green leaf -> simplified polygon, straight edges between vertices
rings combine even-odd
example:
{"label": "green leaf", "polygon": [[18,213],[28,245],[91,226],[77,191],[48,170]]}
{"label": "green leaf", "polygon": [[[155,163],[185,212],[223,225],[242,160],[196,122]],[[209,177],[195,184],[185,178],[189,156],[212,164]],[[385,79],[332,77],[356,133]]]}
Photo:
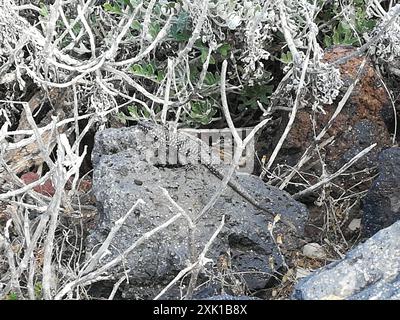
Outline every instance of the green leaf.
{"label": "green leaf", "polygon": [[76,23],[72,28],[73,32],[77,35],[78,35],[82,27],[80,23]]}
{"label": "green leaf", "polygon": [[286,52],[288,53],[282,53],[281,56],[281,60],[284,64],[288,64],[292,62],[293,60],[293,59],[292,55],[290,51]]}
{"label": "green leaf", "polygon": [[324,38],[324,43],[325,47],[329,47],[332,46],[333,43],[331,38],[330,37],[326,35]]}
{"label": "green leaf", "polygon": [[223,58],[224,56],[224,58],[228,56],[228,54],[231,49],[230,45],[227,43],[225,43],[222,45],[217,49],[219,53],[220,53]]}
{"label": "green leaf", "polygon": [[138,108],[136,106],[132,105],[130,106],[128,106],[127,109],[131,117],[135,119],[139,118],[138,112]]}
{"label": "green leaf", "polygon": [[[205,47],[201,47],[203,48],[200,48],[201,52],[201,61],[203,64],[206,60],[209,52],[209,49]],[[214,65],[216,62],[213,56],[211,54],[210,57],[209,64]]]}
{"label": "green leaf", "polygon": [[120,113],[117,113],[116,117],[122,124],[126,125],[127,121],[127,117],[126,116],[123,112],[118,112]]}
{"label": "green leaf", "polygon": [[211,122],[212,118],[216,113],[217,111],[215,107],[213,106],[209,100],[204,100],[206,101],[194,101],[190,102],[191,107],[189,117],[194,121],[203,125],[209,124]]}
{"label": "green leaf", "polygon": [[131,25],[131,28],[134,30],[140,31],[142,30],[142,26],[139,22],[138,20],[134,20]]}
{"label": "green leaf", "polygon": [[157,73],[157,81],[160,82],[164,79],[166,74],[164,73],[166,72],[162,71],[158,70]]}
{"label": "green leaf", "polygon": [[113,11],[113,7],[110,3],[106,2],[108,3],[103,4],[103,9],[107,12],[111,12]]}
{"label": "green leaf", "polygon": [[36,282],[34,286],[34,290],[35,296],[38,300],[39,299],[42,297],[42,283],[40,282]]}
{"label": "green leaf", "polygon": [[114,13],[117,14],[121,14],[122,12],[121,8],[117,5],[119,4],[112,5],[112,4],[108,2],[104,4],[103,7],[106,12]]}
{"label": "green leaf", "polygon": [[40,12],[39,12],[41,16],[46,17],[48,17],[49,13],[49,12],[46,5],[45,4],[41,2],[40,5]]}
{"label": "green leaf", "polygon": [[176,33],[173,35],[171,36],[178,42],[184,42],[189,40],[191,36],[190,35],[188,32],[179,32],[181,33]]}
{"label": "green leaf", "polygon": [[152,62],[146,65],[145,66],[145,71],[147,76],[154,76],[156,74],[155,69],[155,67],[153,63]]}
{"label": "green leaf", "polygon": [[245,87],[245,88],[240,96],[239,100],[241,101],[240,106],[243,109],[247,108],[254,109],[258,109],[258,106],[257,101],[259,101],[264,104],[268,104],[269,102],[269,98],[271,95],[273,91],[273,85],[258,84],[250,87]]}
{"label": "green leaf", "polygon": [[136,120],[140,117],[150,118],[150,113],[140,105],[131,105],[127,108],[130,115],[131,116],[127,118],[131,120]]}
{"label": "green leaf", "polygon": [[353,34],[353,31],[348,24],[342,21],[338,23],[338,25],[334,30],[332,38],[333,44],[338,45],[342,44],[349,45],[357,44],[358,40]]}
{"label": "green leaf", "polygon": [[130,67],[130,71],[135,74],[142,75],[143,75],[143,67],[139,64],[135,64]]}
{"label": "green leaf", "polygon": [[13,292],[11,292],[6,296],[6,300],[18,300],[18,296],[17,293]]}
{"label": "green leaf", "polygon": [[159,24],[156,22],[152,23],[150,23],[149,28],[149,32],[153,39],[155,39],[158,34],[159,33],[161,29]]}
{"label": "green leaf", "polygon": [[214,57],[212,56],[214,55],[210,55],[209,65],[210,64],[211,65],[215,65],[216,63],[216,61]]}
{"label": "green leaf", "polygon": [[149,63],[147,64],[135,64],[130,66],[130,71],[134,74],[140,76],[142,76],[153,79],[153,78],[157,78],[157,71],[155,66],[154,63]]}
{"label": "green leaf", "polygon": [[211,86],[219,82],[220,78],[218,73],[216,77],[213,73],[210,72],[207,72],[205,77],[204,79],[204,83]]}
{"label": "green leaf", "polygon": [[340,36],[339,32],[336,31],[338,30],[335,30],[332,36],[332,42],[337,45],[338,44],[340,44]]}
{"label": "green leaf", "polygon": [[180,42],[189,40],[190,39],[191,33],[190,27],[189,24],[189,15],[186,11],[182,10],[181,10],[176,17],[173,18],[171,27],[169,33],[170,36]]}

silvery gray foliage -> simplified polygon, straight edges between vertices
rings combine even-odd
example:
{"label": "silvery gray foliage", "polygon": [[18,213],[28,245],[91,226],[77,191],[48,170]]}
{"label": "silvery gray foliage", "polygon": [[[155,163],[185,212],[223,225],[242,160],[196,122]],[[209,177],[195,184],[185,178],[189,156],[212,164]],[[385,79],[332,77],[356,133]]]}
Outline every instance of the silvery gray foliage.
{"label": "silvery gray foliage", "polygon": [[[280,7],[286,16],[287,24],[287,28],[293,39],[293,44],[298,51],[290,53],[294,56],[293,63],[286,66],[285,71],[292,69],[293,72],[286,85],[281,92],[277,92],[277,96],[282,99],[286,107],[291,107],[294,101],[293,98],[299,89],[299,86],[302,85],[299,99],[300,107],[311,105],[313,109],[320,108],[320,104],[332,104],[338,95],[343,83],[340,77],[340,72],[337,68],[330,64],[322,61],[323,55],[323,50],[316,41],[316,37],[319,31],[313,19],[317,8],[307,1],[299,1],[297,2],[285,1],[285,6]],[[304,83],[301,84],[300,80],[306,57],[304,51],[299,51],[307,47],[312,47],[312,53],[307,65]]]}
{"label": "silvery gray foliage", "polygon": [[[313,61],[310,60],[308,64],[304,85],[301,90],[299,102],[299,107],[303,108],[311,105],[313,109],[323,110],[321,105],[328,105],[333,103],[339,94],[340,89],[343,85],[343,81],[341,79],[339,69],[328,63],[323,62],[319,60]],[[288,107],[293,106],[295,96],[300,84],[300,77],[302,69],[301,65],[293,66],[294,71],[292,77],[288,79],[287,84],[279,91],[274,93],[274,99],[278,101],[278,105]]]}
{"label": "silvery gray foliage", "polygon": [[[314,5],[305,0],[293,1],[237,0],[213,0],[208,3],[208,22],[213,21],[217,26],[240,31],[235,33],[238,42],[243,43],[241,62],[244,62],[243,72],[241,78],[251,85],[265,75],[264,62],[270,59],[271,54],[268,49],[273,40],[273,34],[283,29],[280,15],[282,10],[286,16],[288,29],[293,39],[293,44],[300,51],[295,54],[298,64],[288,66],[286,72],[292,67],[299,69],[305,56],[303,52],[307,45],[309,29],[317,27],[312,23],[313,15],[316,10]],[[309,65],[310,73],[308,74],[309,80],[305,82],[309,85],[308,91],[317,95],[316,100],[322,103],[332,103],[336,97],[342,84],[338,70],[326,63],[319,62],[323,55],[319,54],[316,60]],[[296,90],[301,69],[299,73],[293,72],[292,84],[289,84],[290,89]],[[215,33],[216,27],[212,28],[210,22],[203,28],[203,32],[207,28],[209,34]],[[192,7],[199,6],[193,2]],[[196,10],[186,7],[194,12]],[[319,46],[314,50],[320,50]]]}
{"label": "silvery gray foliage", "polygon": [[242,34],[235,33],[240,37],[242,37],[241,41],[245,44],[245,48],[243,48],[244,54],[241,60],[245,63],[242,79],[248,80],[250,85],[254,84],[254,80],[261,79],[264,74],[264,65],[262,60],[268,60],[271,54],[267,51],[268,45],[272,40],[272,32],[277,31],[277,16],[273,5],[275,1],[252,0],[254,1],[234,1],[224,0],[222,1],[215,1],[211,2],[209,7],[211,16],[223,25],[231,30],[236,30],[243,29]]}
{"label": "silvery gray foliage", "polygon": [[[159,2],[149,1],[144,1],[144,7],[138,14],[138,21],[157,21],[162,27],[170,15],[175,14],[173,21],[182,17],[181,12],[187,13],[191,22],[192,32],[198,22],[202,22],[199,34],[192,33],[194,38],[193,43],[177,62],[179,66],[174,72],[185,72],[185,62],[196,40],[201,39],[203,43],[207,43],[210,49],[214,50],[218,43],[223,43],[225,37],[230,33],[235,37],[235,48],[232,48],[236,59],[240,64],[242,68],[239,74],[245,85],[251,85],[267,76],[265,62],[271,59],[271,49],[275,34],[283,29],[280,15],[284,12],[287,22],[287,27],[292,37],[294,46],[298,52],[293,55],[297,63],[288,66],[294,69],[292,83],[288,86],[295,91],[300,74],[298,71],[305,56],[304,52],[307,47],[308,37],[316,8],[306,0],[295,1],[237,0],[216,0],[184,1],[177,3],[172,7],[170,2],[164,0]],[[89,53],[91,44],[83,36],[78,44],[71,51],[69,45],[61,51],[59,44],[50,47],[54,50],[47,57],[47,52],[43,52],[38,55],[37,59],[41,59],[39,55],[43,54],[45,59],[40,68],[35,68],[36,58],[31,61],[23,60],[21,66],[27,64],[29,75],[37,82],[39,78],[43,79],[42,71],[53,70],[57,72],[59,79],[64,79],[66,72],[58,65],[67,63],[73,70],[80,62],[63,53]],[[331,102],[335,97],[340,82],[336,79],[337,71],[330,67],[318,61],[319,57],[310,64],[310,79],[306,82],[310,87],[308,91],[317,93],[317,100],[322,103]],[[99,8],[87,10],[97,10],[105,30],[109,30],[106,37],[100,39],[103,43],[97,50],[98,57],[111,47],[114,40],[114,30],[121,30],[117,25],[118,19],[126,19],[126,17],[111,14]],[[23,31],[29,29],[39,36],[30,37],[29,41],[35,46],[46,47],[46,39],[39,30],[28,25],[21,28],[21,32],[7,31],[2,32],[4,47],[9,43],[17,43]],[[110,49],[108,53],[118,53],[122,61],[124,56],[129,57],[135,55],[132,39],[124,39],[116,52]],[[142,39],[144,46],[150,44],[155,39],[146,31]],[[15,15],[17,21],[25,22],[15,11],[6,14],[9,10],[1,10],[8,17]],[[159,5],[159,10],[153,10],[148,14],[145,9],[152,3]],[[166,37],[159,40],[158,48],[171,39]],[[12,7],[14,2],[9,0],[4,0],[8,7]],[[93,33],[97,35],[100,31],[93,25]],[[8,29],[19,24],[6,24]],[[17,34],[17,39],[6,39]],[[164,92],[164,88],[157,88],[159,93]],[[48,18],[42,18],[45,26]],[[180,79],[187,79],[182,73]],[[64,6],[64,10],[70,10],[68,6]],[[284,45],[283,52],[288,49]],[[8,54],[1,54],[5,58]],[[107,60],[110,55],[105,55]],[[81,52],[82,48],[87,51]],[[55,60],[58,64],[54,65]]]}
{"label": "silvery gray foliage", "polygon": [[[0,75],[7,70],[13,62],[18,66],[25,61],[24,54],[20,50],[19,46],[25,42],[29,43],[29,49],[32,50],[40,49],[35,37],[31,34],[30,37],[25,32],[31,28],[17,13],[12,7],[14,3],[9,0],[2,0],[0,3]],[[17,68],[16,72],[21,71]],[[10,61],[10,57],[12,57]]]}
{"label": "silvery gray foliage", "polygon": [[[303,108],[308,106],[312,106],[313,110],[317,109],[323,111],[322,105],[328,105],[333,103],[338,96],[343,85],[339,69],[332,64],[322,61],[323,51],[315,41],[314,46],[314,57],[308,61],[306,73],[304,82],[300,92],[299,107]],[[303,63],[305,56],[303,52],[299,52],[300,64],[292,63],[285,68],[288,73],[289,69],[293,71],[291,76],[280,90],[276,91],[273,96],[279,106],[292,107],[294,102],[295,95],[299,89],[301,75],[303,67]]]}
{"label": "silvery gray foliage", "polygon": [[100,88],[96,88],[94,94],[90,96],[90,106],[91,110],[95,110],[94,111],[101,116],[108,110],[115,108],[117,104],[116,103],[114,98],[110,95]]}
{"label": "silvery gray foliage", "polygon": [[382,20],[372,33],[372,36],[378,35],[388,22],[397,14],[397,17],[387,28],[380,36],[378,41],[374,48],[374,54],[380,59],[386,62],[391,62],[400,58],[400,19],[399,15],[400,9],[400,4],[397,4],[390,9],[382,18]]}
{"label": "silvery gray foliage", "polygon": [[340,77],[340,73],[339,69],[335,67],[328,63],[318,61],[309,65],[309,85],[312,97],[318,102],[325,104],[332,104],[336,98],[339,94],[339,91],[343,84],[343,82]]}
{"label": "silvery gray foliage", "polygon": [[[284,72],[293,71],[284,88],[274,96],[286,107],[293,105],[293,97],[298,89],[303,63],[306,57],[305,51],[311,41],[314,55],[308,64],[305,85],[302,91],[302,103],[309,105],[331,104],[336,98],[342,85],[339,70],[330,64],[321,61],[323,53],[315,39],[319,29],[313,22],[317,9],[313,4],[306,0],[294,1],[288,0],[282,1],[250,0],[205,0],[196,2],[184,1],[182,9],[188,12],[194,25],[201,14],[207,16],[202,29],[202,40],[209,43],[211,47],[215,47],[216,39],[223,40],[229,30],[234,33],[243,69],[239,76],[248,85],[252,85],[257,81],[265,77],[265,61],[272,59],[269,47],[272,47],[273,35],[285,28],[290,33],[292,44],[288,45],[294,61],[286,66]],[[286,25],[282,24],[282,15],[285,15]],[[285,45],[283,51],[288,50]]]}

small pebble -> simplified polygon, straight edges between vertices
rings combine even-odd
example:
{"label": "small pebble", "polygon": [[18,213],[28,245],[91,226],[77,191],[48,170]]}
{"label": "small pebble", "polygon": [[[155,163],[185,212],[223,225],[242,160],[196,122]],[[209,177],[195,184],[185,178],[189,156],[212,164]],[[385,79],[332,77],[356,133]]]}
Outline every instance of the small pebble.
{"label": "small pebble", "polygon": [[303,248],[303,255],[307,257],[312,258],[322,259],[326,258],[326,254],[324,248],[323,250],[322,246],[317,243],[307,243]]}
{"label": "small pebble", "polygon": [[354,230],[360,229],[361,223],[361,219],[353,219],[350,223],[348,227],[351,231],[356,231]]}

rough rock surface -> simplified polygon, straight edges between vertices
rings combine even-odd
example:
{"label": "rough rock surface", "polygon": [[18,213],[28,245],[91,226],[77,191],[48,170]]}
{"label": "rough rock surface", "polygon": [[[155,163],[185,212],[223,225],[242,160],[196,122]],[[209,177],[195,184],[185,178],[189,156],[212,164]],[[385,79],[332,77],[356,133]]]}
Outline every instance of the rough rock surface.
{"label": "rough rock surface", "polygon": [[[138,198],[144,199],[145,204],[130,216],[112,242],[111,254],[103,261],[107,261],[129,247],[139,237],[170,219],[177,211],[162,193],[160,187],[166,188],[173,199],[193,218],[212,196],[220,182],[203,166],[157,166],[148,162],[143,155],[148,147],[136,128],[106,129],[96,135],[93,157],[94,172],[93,187],[102,221],[89,237],[88,246],[93,248],[101,243],[113,223],[127,212]],[[270,217],[254,207],[228,188],[218,201],[212,211],[199,221],[194,236],[195,249],[200,252],[220,223],[222,215],[226,216],[225,226],[213,244],[207,256],[214,261],[214,265],[208,264],[207,276],[213,279],[208,283],[209,289],[207,296],[219,294],[222,280],[232,283],[231,287],[238,286],[234,281],[245,282],[248,290],[252,292],[264,288],[274,272],[271,268],[269,259],[273,256],[274,269],[278,270],[282,264],[281,257],[267,229]],[[126,258],[124,266],[130,275],[130,287],[124,287],[123,298],[152,298],[173,279],[176,274],[186,266],[189,258],[188,251],[188,225],[185,219],[181,218],[146,242]],[[293,200],[288,194],[273,187],[268,187],[256,176],[242,175],[237,178],[250,193],[273,212],[282,214],[301,230],[304,226],[308,213],[305,206]],[[297,238],[290,236],[290,232],[278,223],[274,232],[275,237],[280,232],[283,236],[282,252],[289,250],[297,245]],[[179,298],[179,288],[173,288],[162,298]],[[226,293],[235,292],[228,287],[224,288]],[[266,199],[273,199],[269,203]]]}
{"label": "rough rock surface", "polygon": [[400,147],[395,147],[383,150],[379,156],[379,175],[363,200],[363,213],[362,217],[363,235],[366,237],[370,237],[381,229],[389,226],[400,219]]}
{"label": "rough rock surface", "polygon": [[[329,172],[334,172],[342,166],[363,149],[377,142],[377,146],[362,159],[355,163],[349,172],[354,172],[366,168],[370,168],[377,164],[377,158],[381,149],[390,145],[390,134],[387,128],[386,124],[390,123],[393,112],[388,95],[381,83],[371,63],[367,63],[358,84],[354,89],[347,103],[338,116],[324,138],[335,137],[334,141],[322,150],[323,155]],[[308,110],[300,110],[281,152],[281,158],[277,159],[277,163],[286,163],[290,165],[295,165],[309,144],[304,141],[313,142],[314,131],[311,119],[312,111]],[[343,95],[351,83],[357,76],[358,69],[363,61],[363,57],[351,59],[339,67],[344,85],[341,90]],[[324,107],[326,114],[320,113],[316,116],[316,127],[318,132],[324,127],[332,116],[337,106],[337,103]],[[353,52],[353,47],[338,46],[333,48],[325,53],[326,61],[332,61]],[[350,186],[356,179],[347,177],[340,183],[344,186]],[[280,132],[276,135],[280,138]],[[312,168],[317,171],[316,167]]]}
{"label": "rough rock surface", "polygon": [[343,260],[338,261],[318,270],[300,281],[296,286],[293,295],[294,299],[312,300],[327,299],[346,299],[350,300],[383,299],[400,299],[400,220],[391,226],[380,231],[364,243],[359,245],[354,249],[348,252]]}
{"label": "rough rock surface", "polygon": [[[316,177],[322,176],[322,169],[320,156],[326,165],[325,169],[329,175],[335,172],[361,151],[373,144],[378,144],[369,153],[355,163],[346,171],[346,175],[335,179],[329,190],[331,197],[338,198],[346,190],[351,189],[354,194],[368,190],[371,185],[371,179],[374,175],[379,153],[383,149],[391,146],[390,126],[393,122],[393,110],[391,106],[389,97],[371,62],[367,62],[358,84],[355,87],[346,104],[322,140],[334,138],[333,142],[320,149],[308,163],[301,168],[302,176],[296,175],[291,182],[304,183],[304,176],[312,185],[318,181]],[[292,166],[296,165],[308,146],[313,142],[316,131],[317,135],[331,118],[335,111],[338,103],[352,82],[356,77],[364,57],[356,57],[339,66],[342,79],[344,83],[340,95],[334,104],[324,106],[325,114],[321,112],[314,114],[310,107],[298,111],[296,119],[282,148],[276,159],[275,164]],[[318,234],[320,228],[324,223],[324,215],[320,207],[311,207],[316,198],[316,194],[300,200],[310,203],[310,224],[317,227],[306,227],[307,235]],[[328,61],[332,61],[349,54],[355,49],[350,46],[336,46],[326,51],[324,58]],[[272,141],[269,136],[265,139],[271,143],[265,147],[265,156],[269,157],[287,124],[288,118],[287,111],[283,116],[283,120]],[[295,185],[290,185],[287,189],[291,194],[301,190]],[[312,116],[315,117],[315,133],[313,126]],[[350,216],[348,222],[354,218],[359,216]],[[354,207],[356,215],[360,212]]]}

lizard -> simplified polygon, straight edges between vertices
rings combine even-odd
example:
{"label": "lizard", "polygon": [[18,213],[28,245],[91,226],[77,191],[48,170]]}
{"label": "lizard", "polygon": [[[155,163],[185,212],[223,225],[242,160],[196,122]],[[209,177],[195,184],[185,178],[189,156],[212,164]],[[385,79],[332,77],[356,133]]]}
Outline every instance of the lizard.
{"label": "lizard", "polygon": [[[192,161],[189,162],[197,162],[203,165],[214,175],[220,180],[224,180],[224,172],[214,164],[216,159],[215,157],[220,157],[210,150],[209,146],[201,140],[190,135],[180,132],[175,129],[171,128],[167,125],[163,125],[147,120],[139,120],[137,126],[142,132],[149,135],[155,140],[167,145],[169,147],[176,149],[178,156],[183,155]],[[248,202],[255,207],[266,213],[274,219],[277,215],[261,204],[251,195],[246,191],[240,183],[232,179],[228,180],[228,186]],[[296,227],[289,221],[281,217],[280,221],[284,224],[289,227],[297,233]]]}

